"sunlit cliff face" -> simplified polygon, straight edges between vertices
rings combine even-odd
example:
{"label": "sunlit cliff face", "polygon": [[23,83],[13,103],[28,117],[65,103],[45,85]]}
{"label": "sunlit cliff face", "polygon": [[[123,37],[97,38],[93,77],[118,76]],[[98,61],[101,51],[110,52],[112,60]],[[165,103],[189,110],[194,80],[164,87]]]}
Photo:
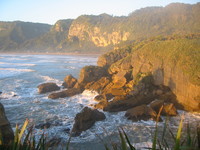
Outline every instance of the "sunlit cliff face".
{"label": "sunlit cliff face", "polygon": [[95,27],[92,28],[87,26],[87,25],[76,23],[78,24],[72,24],[69,30],[69,32],[68,39],[72,39],[72,37],[78,37],[79,40],[83,41],[85,40],[93,42],[97,47],[105,47],[112,44],[113,45],[119,44],[122,41],[127,41],[130,34],[129,32],[115,31],[109,32],[111,33],[101,31],[101,29],[100,28],[95,26]]}

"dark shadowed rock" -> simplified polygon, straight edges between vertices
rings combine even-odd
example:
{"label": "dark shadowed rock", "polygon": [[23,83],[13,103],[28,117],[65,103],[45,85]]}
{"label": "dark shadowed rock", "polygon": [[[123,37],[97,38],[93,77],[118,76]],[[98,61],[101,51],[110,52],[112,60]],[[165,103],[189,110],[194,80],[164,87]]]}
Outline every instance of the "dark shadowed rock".
{"label": "dark shadowed rock", "polygon": [[148,95],[140,95],[126,99],[120,100],[109,102],[107,106],[102,110],[112,112],[124,111],[130,109],[130,108],[138,106],[144,104],[148,104],[156,98],[152,95],[150,94]]}
{"label": "dark shadowed rock", "polygon": [[105,95],[97,95],[96,97],[95,95],[94,101],[100,102],[101,101],[105,101],[106,100]]}
{"label": "dark shadowed rock", "polygon": [[92,108],[85,107],[81,112],[77,114],[75,118],[75,122],[73,126],[72,132],[74,136],[78,136],[82,133],[81,132],[86,130],[90,128],[94,125],[96,121],[100,121],[105,119],[106,118],[104,114],[95,109],[90,109]]}
{"label": "dark shadowed rock", "polygon": [[138,106],[128,110],[127,111],[125,115],[129,120],[136,121],[144,120],[146,121],[151,119],[155,121],[156,121],[157,114],[152,108],[145,105],[140,105],[142,106]]}
{"label": "dark shadowed rock", "polygon": [[108,102],[106,101],[103,101],[99,102],[99,103],[94,105],[93,107],[96,109],[104,109],[108,104]]}
{"label": "dark shadowed rock", "polygon": [[1,132],[4,143],[7,144],[13,140],[14,138],[14,134],[10,124],[5,114],[5,111],[3,106],[0,102],[0,132]]}
{"label": "dark shadowed rock", "polygon": [[2,94],[1,90],[0,92],[0,96]]}
{"label": "dark shadowed rock", "polygon": [[60,86],[59,88],[55,83],[42,83],[44,84],[40,84],[38,87],[38,91],[40,94],[54,91],[60,90]]}
{"label": "dark shadowed rock", "polygon": [[73,88],[76,83],[77,83],[77,79],[75,78],[71,75],[67,75],[64,79],[64,83],[62,85],[66,88]]}
{"label": "dark shadowed rock", "polygon": [[82,89],[78,88],[70,88],[72,89],[64,90],[60,92],[51,93],[48,97],[48,98],[53,99],[61,98],[68,97],[69,97],[79,94],[83,92]]}
{"label": "dark shadowed rock", "polygon": [[150,107],[155,111],[157,112],[155,113],[159,113],[160,110],[163,105],[163,107],[161,113],[161,115],[168,116],[176,116],[178,114],[177,111],[177,110],[173,103],[164,103],[164,100],[155,100],[150,103]]}
{"label": "dark shadowed rock", "polygon": [[98,102],[103,101],[107,101],[113,98],[114,96],[110,93],[106,94],[102,94],[98,95],[93,99]]}
{"label": "dark shadowed rock", "polygon": [[161,108],[164,104],[164,100],[155,100],[150,103],[150,107],[158,113]]}
{"label": "dark shadowed rock", "polygon": [[47,123],[42,123],[35,126],[35,128],[40,129],[48,129],[52,124],[49,122],[45,122]]}

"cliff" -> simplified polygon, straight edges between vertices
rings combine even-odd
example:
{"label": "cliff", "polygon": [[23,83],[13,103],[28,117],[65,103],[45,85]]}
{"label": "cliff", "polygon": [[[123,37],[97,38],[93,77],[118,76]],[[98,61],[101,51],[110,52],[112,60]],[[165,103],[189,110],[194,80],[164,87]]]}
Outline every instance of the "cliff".
{"label": "cliff", "polygon": [[[115,50],[99,57],[98,64],[100,66],[108,68],[108,72],[113,76],[117,75],[124,72],[131,72],[133,80],[138,80],[138,77],[144,76],[148,74],[152,75],[153,79],[153,84],[157,86],[161,86],[163,85],[170,88],[170,89],[176,96],[176,102],[182,109],[190,111],[200,111],[200,47],[200,35],[188,35],[190,36],[176,37],[171,36],[167,38],[146,40],[141,42],[136,42],[131,45],[126,49],[129,49],[129,53],[123,53],[123,55],[118,51]],[[127,83],[129,85],[130,80],[125,82],[125,88]],[[132,88],[134,93],[135,88]]]}
{"label": "cliff", "polygon": [[[4,49],[7,50],[13,49],[26,51],[27,49],[33,52],[99,52],[104,52],[109,50],[115,48],[121,47],[121,45],[125,45],[130,42],[140,39],[142,40],[158,36],[163,36],[170,35],[174,34],[181,35],[200,32],[200,12],[200,3],[195,4],[193,5],[177,3],[173,3],[165,7],[149,7],[140,9],[135,11],[128,16],[117,17],[103,14],[97,16],[91,15],[83,15],[74,20],[68,19],[64,20],[60,20],[56,22],[54,26],[50,28],[46,28],[45,32],[41,32],[40,37],[37,36],[29,38],[24,38],[20,42],[16,44],[14,43],[6,44],[8,40],[7,36],[1,33],[2,41],[0,50]],[[1,27],[0,29],[0,33],[5,29]],[[17,29],[17,34],[20,33]],[[19,37],[14,39],[20,39]],[[32,29],[29,30],[33,31]]]}

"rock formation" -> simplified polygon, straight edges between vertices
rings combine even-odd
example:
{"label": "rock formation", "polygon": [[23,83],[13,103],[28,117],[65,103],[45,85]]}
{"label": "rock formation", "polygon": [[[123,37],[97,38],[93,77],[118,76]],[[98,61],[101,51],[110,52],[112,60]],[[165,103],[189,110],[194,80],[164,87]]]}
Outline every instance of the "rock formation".
{"label": "rock formation", "polygon": [[44,83],[38,86],[38,91],[40,94],[54,91],[60,90],[60,86],[59,88],[55,83]]}
{"label": "rock formation", "polygon": [[86,107],[81,111],[81,112],[77,114],[75,118],[75,122],[72,129],[72,132],[74,136],[78,136],[82,133],[81,132],[86,130],[90,128],[94,125],[96,121],[100,121],[105,119],[106,118],[104,114],[95,109],[94,110],[90,108]]}
{"label": "rock formation", "polygon": [[6,116],[4,108],[2,104],[0,102],[0,132],[2,136],[3,140],[4,143],[7,144],[12,141],[14,140],[14,134],[10,124]]}

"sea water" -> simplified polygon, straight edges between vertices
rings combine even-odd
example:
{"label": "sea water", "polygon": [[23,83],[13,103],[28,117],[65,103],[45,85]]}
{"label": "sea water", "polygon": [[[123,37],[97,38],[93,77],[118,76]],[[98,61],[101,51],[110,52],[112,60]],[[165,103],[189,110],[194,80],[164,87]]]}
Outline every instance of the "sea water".
{"label": "sea water", "polygon": [[[85,107],[95,103],[93,99],[98,93],[86,90],[81,94],[67,98],[61,98],[54,100],[47,98],[49,93],[45,94],[38,94],[37,87],[39,84],[49,82],[54,82],[61,86],[65,76],[70,74],[77,78],[78,78],[79,74],[81,68],[87,65],[96,65],[97,60],[97,56],[51,55],[23,55],[19,54],[13,55],[2,54],[0,57],[0,90],[2,93],[0,96],[0,102],[4,105],[7,116],[14,130],[16,124],[22,125],[26,118],[30,120],[30,125],[36,125],[43,123],[50,122],[51,124],[50,128],[42,130],[40,129],[34,129],[35,134],[38,139],[43,131],[48,139],[52,138],[61,140],[63,144],[69,139],[69,130],[72,129],[75,115]],[[146,121],[132,122],[124,117],[125,112],[112,113],[104,112],[107,118],[103,121],[96,122],[94,126],[88,130],[84,132],[78,137],[73,137],[70,144],[72,149],[83,150],[99,150],[104,149],[103,144],[107,142],[109,143],[118,141],[118,129],[122,128],[126,131],[130,138],[132,143],[139,149],[143,149],[140,147],[151,147],[151,142],[156,123],[152,121]],[[183,111],[179,111],[179,114],[185,114],[185,122],[196,123],[200,121],[200,114],[195,114],[187,113]],[[180,116],[171,118],[170,125],[171,128],[177,128],[178,124],[180,120]],[[163,127],[163,123],[159,123],[159,126]]]}

